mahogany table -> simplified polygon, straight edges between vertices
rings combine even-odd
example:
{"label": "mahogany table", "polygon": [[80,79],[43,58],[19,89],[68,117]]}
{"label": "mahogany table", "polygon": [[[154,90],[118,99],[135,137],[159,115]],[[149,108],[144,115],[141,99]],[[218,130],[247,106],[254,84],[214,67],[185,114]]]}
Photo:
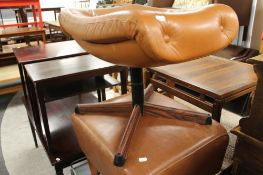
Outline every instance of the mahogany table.
{"label": "mahogany table", "polygon": [[212,113],[212,118],[220,122],[220,118],[223,104],[255,90],[257,81],[257,78],[252,65],[222,58],[214,56],[209,56],[203,58],[183,63],[151,68],[148,69],[148,75],[147,82],[151,81],[156,88],[159,88],[186,101],[191,103],[207,111]]}
{"label": "mahogany table", "polygon": [[114,86],[120,83],[117,80],[108,75],[114,72],[120,72],[121,76],[121,80],[122,94],[126,93],[127,89],[126,85],[127,79],[126,80],[127,69],[126,67],[118,66],[101,60],[91,55],[83,55],[80,56],[31,64],[25,65],[25,74],[27,81],[28,91],[31,97],[31,104],[37,104],[39,115],[33,118],[37,132],[51,162],[55,167],[57,174],[63,174],[63,168],[69,166],[74,161],[84,156],[83,155],[79,147],[74,134],[69,117],[74,111],[75,105],[78,103],[84,103],[91,98],[83,96],[83,93]]}
{"label": "mahogany table", "polygon": [[24,92],[26,92],[25,85],[24,69],[24,65],[31,63],[46,61],[50,60],[66,58],[74,56],[84,55],[89,54],[81,48],[74,40],[70,40],[72,41],[66,41],[54,43],[45,44],[45,45],[16,48],[13,49],[17,60],[20,74]]}
{"label": "mahogany table", "polygon": [[[27,110],[30,111],[27,116],[37,116],[39,111],[35,111],[36,107],[33,106],[36,104],[32,104],[28,103],[32,100],[30,96],[28,94],[28,90],[27,90],[25,73],[24,66],[31,63],[40,62],[57,59],[67,58],[73,56],[75,56],[84,55],[89,54],[81,48],[74,40],[70,40],[72,41],[68,41],[53,43],[36,46],[24,47],[18,48],[14,48],[14,53],[16,57],[18,64],[19,71],[23,89],[24,95],[25,100],[23,101],[25,102],[27,107],[33,110]],[[36,147],[38,147],[34,127],[30,121],[30,123],[31,129],[34,139]]]}

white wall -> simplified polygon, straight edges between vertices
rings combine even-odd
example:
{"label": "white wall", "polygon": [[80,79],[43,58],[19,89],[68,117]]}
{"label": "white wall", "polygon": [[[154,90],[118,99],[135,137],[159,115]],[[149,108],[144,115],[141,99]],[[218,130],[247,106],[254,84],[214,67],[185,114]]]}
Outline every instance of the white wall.
{"label": "white wall", "polygon": [[[73,8],[77,6],[78,3],[76,3],[80,0],[40,0],[41,4],[41,7],[69,7]],[[90,0],[90,8],[96,8],[96,4],[98,0]]]}
{"label": "white wall", "polygon": [[[80,7],[80,3],[77,2],[80,0],[40,0],[41,6],[42,8],[49,7],[57,7],[74,8],[78,8]],[[42,12],[43,20],[44,21],[53,21],[55,20],[54,15],[55,14],[51,11],[47,12]],[[96,8],[96,5],[98,0],[90,0],[90,3],[89,8]]]}
{"label": "white wall", "polygon": [[42,8],[47,7],[70,7],[74,2],[74,0],[40,0],[41,6]]}

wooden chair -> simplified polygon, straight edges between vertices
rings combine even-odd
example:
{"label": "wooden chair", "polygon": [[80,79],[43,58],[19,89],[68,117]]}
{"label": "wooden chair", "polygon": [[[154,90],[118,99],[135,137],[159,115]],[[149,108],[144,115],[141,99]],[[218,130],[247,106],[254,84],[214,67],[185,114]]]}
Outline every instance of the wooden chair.
{"label": "wooden chair", "polygon": [[[118,175],[122,174],[133,175],[141,174],[164,175],[172,175],[176,174],[185,175],[197,174],[210,175],[217,173],[220,169],[228,141],[228,136],[224,128],[211,119],[209,115],[192,111],[168,98],[162,95],[153,93],[153,89],[150,85],[144,92],[143,86],[142,67],[156,66],[186,61],[208,54],[229,44],[234,37],[238,26],[236,15],[232,9],[224,5],[215,5],[190,13],[178,14],[167,10],[137,5],[129,5],[110,9],[86,10],[63,10],[59,18],[61,26],[65,32],[71,35],[84,48],[90,53],[111,62],[131,67],[132,95],[115,98],[104,103],[94,104],[78,104],[72,118],[74,128],[81,148],[86,155],[93,174],[95,175],[97,170],[104,175]],[[225,19],[216,25],[206,25],[220,19]],[[80,30],[76,31],[71,26],[78,25]],[[207,27],[200,29],[199,25]],[[177,28],[176,35],[172,35]],[[225,36],[226,30],[229,35]],[[206,45],[210,47],[199,47]],[[223,31],[217,29],[221,27]]]}
{"label": "wooden chair", "polygon": [[233,165],[232,174],[235,175],[241,174],[258,175],[263,173],[263,164],[262,166],[263,158],[263,129],[262,131],[263,123],[263,68],[263,55],[258,56],[248,60],[250,63],[255,64],[254,68],[256,73],[258,77],[258,81],[252,106],[249,116],[240,120],[239,124],[240,125],[230,131],[237,136],[237,140],[234,153],[233,160],[234,161]]}

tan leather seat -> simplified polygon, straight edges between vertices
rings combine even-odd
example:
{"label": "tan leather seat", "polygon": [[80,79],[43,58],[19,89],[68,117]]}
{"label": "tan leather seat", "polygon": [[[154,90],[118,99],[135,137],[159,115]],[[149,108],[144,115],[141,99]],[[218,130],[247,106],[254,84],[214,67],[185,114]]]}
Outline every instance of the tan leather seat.
{"label": "tan leather seat", "polygon": [[[113,63],[135,67],[157,66],[191,60],[211,53],[228,45],[235,36],[238,24],[237,17],[230,7],[223,5],[212,5],[196,10],[184,12],[135,5],[127,6],[109,9],[85,10],[74,10],[66,9],[62,11],[59,18],[63,31],[71,36],[84,48],[89,52],[100,58]],[[160,118],[158,111],[151,113],[145,112],[140,118],[132,137],[128,151],[128,158],[123,166],[117,167],[113,165],[113,159],[118,147],[132,109],[128,107],[126,111],[108,108],[108,112],[88,112],[84,115],[73,114],[72,119],[74,128],[81,148],[87,157],[92,170],[96,169],[104,175],[144,175],[148,174],[155,175],[212,175],[219,171],[221,166],[228,141],[227,131],[214,120],[211,125],[202,125],[192,122],[175,119]],[[166,107],[185,109],[185,107],[162,95],[154,93],[146,102],[156,104]],[[108,103],[129,101],[127,96],[121,96],[109,101]],[[97,173],[92,171],[94,175]]]}
{"label": "tan leather seat", "polygon": [[[124,129],[127,123],[131,111],[124,114],[118,113],[113,114],[97,113],[88,113],[84,115],[80,115],[74,114],[72,118],[74,128],[81,148],[91,163],[104,175],[194,175],[211,175],[216,173],[220,170],[225,152],[228,142],[228,135],[224,128],[218,123],[214,121],[212,125],[200,125],[195,123],[173,119],[158,118],[148,115],[144,115],[140,121],[134,134],[128,153],[128,159],[123,167],[117,167],[113,165],[113,160]],[[172,106],[181,109],[186,109],[186,107],[162,95],[155,93],[149,101],[168,106]],[[114,99],[113,101],[127,101],[128,96],[122,96]],[[148,158],[145,162],[140,162],[140,159]]]}

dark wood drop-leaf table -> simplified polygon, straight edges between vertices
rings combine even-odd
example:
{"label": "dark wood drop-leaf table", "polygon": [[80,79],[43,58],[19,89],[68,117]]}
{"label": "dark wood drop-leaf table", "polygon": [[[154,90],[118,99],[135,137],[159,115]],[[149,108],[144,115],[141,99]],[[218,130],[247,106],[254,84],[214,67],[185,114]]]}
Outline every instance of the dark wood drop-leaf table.
{"label": "dark wood drop-leaf table", "polygon": [[[127,68],[122,66],[115,65],[101,60],[91,55],[83,55],[65,59],[61,59],[42,62],[30,64],[26,64],[24,72],[27,83],[27,89],[31,100],[30,104],[34,104],[35,111],[38,111],[39,115],[30,118],[35,125],[37,133],[46,151],[51,162],[55,167],[57,174],[63,174],[63,168],[69,166],[72,162],[84,157],[84,156],[77,143],[70,121],[70,116],[74,111],[76,104],[96,101],[93,96],[87,93],[93,91],[110,87],[120,84],[120,82],[108,75],[120,71],[122,95],[127,92]],[[105,97],[98,97],[104,101]]]}

